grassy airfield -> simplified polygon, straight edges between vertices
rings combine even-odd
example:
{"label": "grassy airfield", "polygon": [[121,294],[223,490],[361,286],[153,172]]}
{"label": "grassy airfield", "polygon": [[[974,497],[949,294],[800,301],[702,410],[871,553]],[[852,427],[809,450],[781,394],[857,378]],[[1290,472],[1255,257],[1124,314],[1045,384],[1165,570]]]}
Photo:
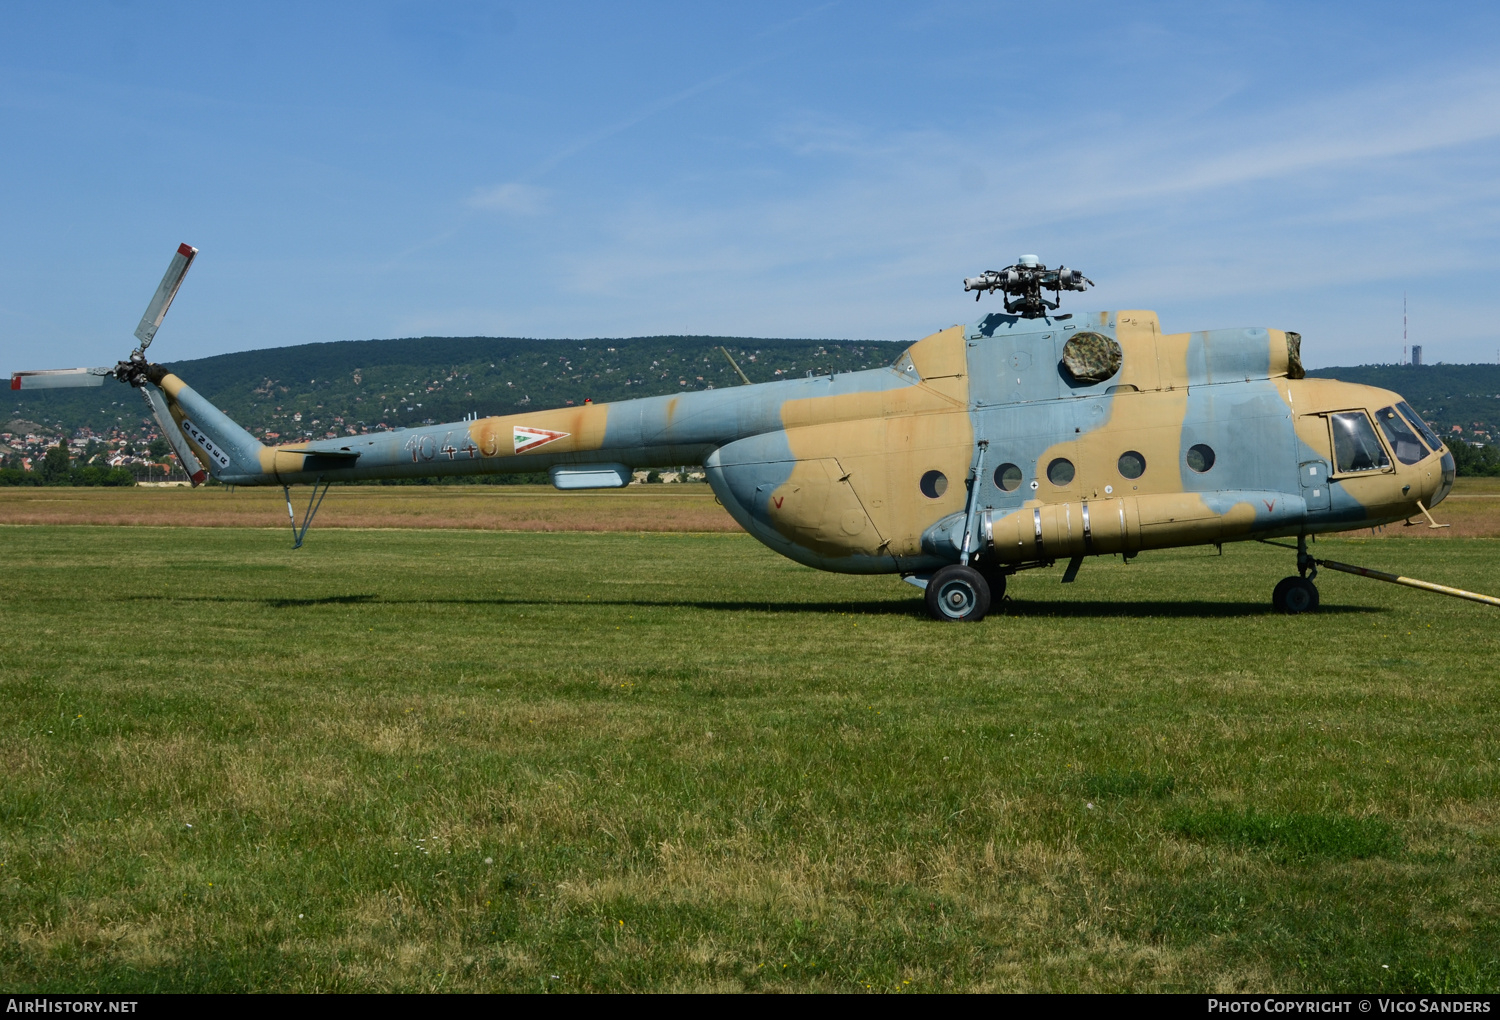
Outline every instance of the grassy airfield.
{"label": "grassy airfield", "polygon": [[[892,579],[816,574],[716,526],[702,486],[607,494],[578,518],[576,496],[384,489],[388,499],[533,499],[525,520],[588,520],[620,531],[371,530],[350,508],[380,489],[334,491],[306,548],[292,554],[282,520],[214,519],[221,527],[152,527],[153,514],[231,506],[242,494],[112,491],[86,513],[52,489],[0,495],[0,521],[31,520],[22,496],[60,499],[50,520],[132,519],[142,526],[7,525],[0,680],[0,985],[12,990],[1156,990],[1487,990],[1500,984],[1500,610],[1324,572],[1321,615],[1288,619],[1269,613],[1269,588],[1290,569],[1291,553],[1245,545],[1091,561],[1069,587],[1058,569],[1020,574],[1008,602],[979,626],[931,624],[914,589]],[[1319,555],[1493,593],[1500,588],[1500,541],[1393,527],[1383,536],[1318,542]],[[1499,534],[1500,502],[1477,486],[1438,509],[1474,534]],[[693,533],[645,532],[673,513],[710,522]]]}

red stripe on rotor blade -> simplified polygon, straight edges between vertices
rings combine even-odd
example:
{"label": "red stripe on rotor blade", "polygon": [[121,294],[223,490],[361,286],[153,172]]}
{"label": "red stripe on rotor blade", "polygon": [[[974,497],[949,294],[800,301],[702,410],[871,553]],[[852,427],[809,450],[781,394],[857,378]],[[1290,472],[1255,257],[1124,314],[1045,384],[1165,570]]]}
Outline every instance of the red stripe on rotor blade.
{"label": "red stripe on rotor blade", "polygon": [[177,253],[184,256],[190,256],[194,254],[196,250],[185,242],[179,245]]}
{"label": "red stripe on rotor blade", "polygon": [[192,485],[195,487],[198,485],[202,484],[207,477],[206,471],[201,470],[191,476]]}

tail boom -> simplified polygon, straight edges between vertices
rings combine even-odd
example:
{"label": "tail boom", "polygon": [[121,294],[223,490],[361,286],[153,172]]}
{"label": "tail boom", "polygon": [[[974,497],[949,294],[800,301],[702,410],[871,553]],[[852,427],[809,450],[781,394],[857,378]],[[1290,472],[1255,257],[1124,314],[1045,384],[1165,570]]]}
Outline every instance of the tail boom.
{"label": "tail boom", "polygon": [[560,487],[585,487],[592,478],[603,488],[628,480],[619,469],[702,463],[714,449],[737,439],[784,428],[783,409],[792,403],[820,397],[855,394],[905,385],[909,381],[885,369],[617,402],[586,405],[267,447],[174,375],[155,365],[151,372],[212,475],[223,483],[252,486],[383,479],[539,472],[559,468]]}

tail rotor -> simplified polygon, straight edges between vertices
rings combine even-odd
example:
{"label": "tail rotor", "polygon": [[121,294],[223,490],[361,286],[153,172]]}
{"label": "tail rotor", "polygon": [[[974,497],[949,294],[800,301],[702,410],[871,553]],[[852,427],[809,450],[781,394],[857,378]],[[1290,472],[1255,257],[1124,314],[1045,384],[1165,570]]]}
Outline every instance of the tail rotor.
{"label": "tail rotor", "polygon": [[28,392],[37,390],[102,386],[105,378],[112,377],[139,390],[159,427],[195,487],[207,479],[207,474],[173,414],[161,390],[151,379],[151,364],[144,358],[199,249],[185,243],[178,247],[134,334],[140,345],[124,360],[112,367],[84,368],[16,372],[11,375],[10,390]]}

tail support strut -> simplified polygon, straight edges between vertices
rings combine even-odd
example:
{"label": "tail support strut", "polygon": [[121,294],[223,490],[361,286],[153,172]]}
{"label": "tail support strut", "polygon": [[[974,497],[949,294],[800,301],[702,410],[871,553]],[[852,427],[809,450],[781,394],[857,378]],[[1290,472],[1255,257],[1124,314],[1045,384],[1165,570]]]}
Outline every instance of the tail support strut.
{"label": "tail support strut", "polygon": [[[318,476],[313,485],[308,504],[300,530],[297,523],[290,495],[290,486],[283,485],[294,542],[293,549],[301,549],[306,534],[328,490],[330,483],[324,483],[322,476]],[[322,487],[321,495],[319,491],[320,483]]]}

